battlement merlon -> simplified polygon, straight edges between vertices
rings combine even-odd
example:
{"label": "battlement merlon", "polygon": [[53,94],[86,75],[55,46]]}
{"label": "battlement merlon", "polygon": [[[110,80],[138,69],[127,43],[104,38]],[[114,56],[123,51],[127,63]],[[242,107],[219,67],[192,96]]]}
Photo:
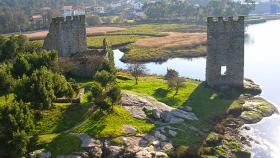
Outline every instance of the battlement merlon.
{"label": "battlement merlon", "polygon": [[76,15],[78,16],[73,16],[59,17],[53,18],[52,21],[56,23],[68,22],[79,21],[80,23],[80,21],[84,22],[85,20],[85,15]]}
{"label": "battlement merlon", "polygon": [[238,16],[238,19],[236,20],[235,21],[233,17],[228,17],[228,19],[226,20],[222,17],[215,18],[213,17],[209,17],[207,18],[207,22],[208,24],[211,23],[226,22],[242,22],[243,23],[245,19],[245,17],[243,16]]}

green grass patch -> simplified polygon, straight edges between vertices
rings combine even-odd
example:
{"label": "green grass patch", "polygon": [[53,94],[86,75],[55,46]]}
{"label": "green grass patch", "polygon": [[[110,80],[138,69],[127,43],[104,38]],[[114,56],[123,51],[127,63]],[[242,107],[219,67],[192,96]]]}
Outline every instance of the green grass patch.
{"label": "green grass patch", "polygon": [[154,97],[159,101],[167,104],[170,106],[177,108],[181,106],[185,103],[186,100],[198,86],[200,82],[189,80],[186,81],[186,88],[179,90],[179,92],[174,98],[175,91],[169,90],[167,86],[167,81],[163,80],[162,77],[158,77],[150,76],[148,77],[141,77],[138,85],[135,85],[135,80],[118,80],[119,85],[121,89],[126,90],[134,91],[134,92],[147,94]]}
{"label": "green grass patch", "polygon": [[36,134],[47,134],[61,132],[75,126],[76,125],[83,120],[83,118],[86,114],[88,109],[88,105],[84,104],[55,104],[55,106],[51,109],[45,110],[41,110],[40,112],[41,118],[36,121],[36,124],[35,129],[33,133]]}
{"label": "green grass patch", "polygon": [[[193,147],[200,146],[208,135],[210,131],[214,128],[215,124],[213,120],[223,117],[226,113],[227,109],[233,104],[237,102],[233,99],[226,99],[212,89],[208,87],[204,84],[200,82],[192,80],[186,80],[186,88],[180,90],[178,94],[173,98],[175,91],[168,90],[166,81],[162,79],[162,77],[149,76],[140,78],[139,84],[135,85],[135,80],[118,80],[120,86],[123,90],[127,90],[150,95],[156,98],[157,100],[167,104],[168,105],[173,107],[178,108],[185,105],[192,107],[193,111],[199,119],[199,121],[186,121],[184,124],[174,125],[173,126],[180,129],[177,136],[170,138],[175,145],[187,145]],[[191,126],[203,132],[205,134],[202,136],[197,134],[197,132],[187,128]]]}
{"label": "green grass patch", "polygon": [[110,46],[116,46],[128,43],[132,43],[139,39],[144,37],[133,35],[105,35],[107,36],[102,36],[88,37],[87,40],[88,46],[101,47],[103,46],[103,40],[106,38]]}
{"label": "green grass patch", "polygon": [[46,144],[50,143],[58,136],[60,135],[58,134],[49,134],[45,135],[42,135],[38,136],[38,138],[36,142],[38,143],[36,144]]}
{"label": "green grass patch", "polygon": [[54,157],[61,155],[65,155],[70,154],[76,151],[80,151],[81,149],[81,141],[75,135],[69,134],[61,134],[59,135],[54,137],[54,138],[51,143],[47,144],[45,148],[46,148],[46,150],[51,152],[53,158]]}
{"label": "green grass patch", "polygon": [[149,48],[139,47],[135,45],[131,44],[122,49],[125,53],[121,60],[127,62],[132,62],[136,61],[138,62],[165,61],[171,58],[180,57],[187,57],[185,58],[198,57],[205,56],[206,54],[206,48],[203,46],[191,49],[177,50],[171,50],[155,48]]}
{"label": "green grass patch", "polygon": [[124,135],[123,130],[123,126],[126,125],[130,125],[136,128],[139,134],[140,133],[147,133],[151,131],[154,127],[154,125],[146,122],[147,121],[134,119],[128,111],[119,106],[115,106],[114,108],[114,112],[113,113],[105,114],[98,110],[93,113],[93,114],[82,126],[75,130],[75,132],[86,133],[94,137],[100,138],[101,137],[115,137]]}

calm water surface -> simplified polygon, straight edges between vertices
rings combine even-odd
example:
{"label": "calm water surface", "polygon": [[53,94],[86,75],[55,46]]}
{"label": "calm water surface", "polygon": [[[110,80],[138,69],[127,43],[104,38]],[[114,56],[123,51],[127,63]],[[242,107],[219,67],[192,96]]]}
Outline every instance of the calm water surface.
{"label": "calm water surface", "polygon": [[[262,87],[263,91],[261,95],[276,105],[280,105],[280,20],[278,21],[270,21],[265,23],[248,26],[247,33],[249,36],[245,44],[245,77],[253,80]],[[275,115],[265,119],[258,123],[251,126],[252,130],[248,133],[260,143],[253,146],[254,158],[280,158],[280,115]],[[154,63],[147,63],[146,66],[151,74],[157,74],[164,75],[168,67],[176,70],[183,76],[203,80],[205,80],[205,75],[206,59],[204,58],[189,59],[175,58],[160,64]],[[118,60],[122,57],[123,53],[117,50],[114,50],[116,67],[125,69],[127,65]]]}

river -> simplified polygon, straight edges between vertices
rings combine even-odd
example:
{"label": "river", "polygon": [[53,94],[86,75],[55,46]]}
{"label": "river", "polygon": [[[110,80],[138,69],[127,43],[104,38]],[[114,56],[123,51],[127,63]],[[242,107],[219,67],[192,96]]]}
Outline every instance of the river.
{"label": "river", "polygon": [[[280,19],[275,21],[270,21],[260,24],[250,25],[245,29],[248,36],[245,43],[245,77],[253,80],[262,87],[263,92],[261,96],[267,99],[276,105],[280,105]],[[250,125],[251,129],[248,133],[249,135],[259,142],[259,144],[254,144],[252,149],[254,158],[280,158],[280,115],[273,115],[272,117],[266,118],[254,125]],[[182,76],[196,79],[205,80],[206,59],[204,58],[185,59],[181,58],[174,58],[160,64],[158,63],[147,63],[146,66],[150,74],[155,74],[164,75],[169,68],[175,69]],[[127,65],[119,60],[124,54],[118,50],[114,50],[115,58],[115,63],[118,68],[125,69]]]}

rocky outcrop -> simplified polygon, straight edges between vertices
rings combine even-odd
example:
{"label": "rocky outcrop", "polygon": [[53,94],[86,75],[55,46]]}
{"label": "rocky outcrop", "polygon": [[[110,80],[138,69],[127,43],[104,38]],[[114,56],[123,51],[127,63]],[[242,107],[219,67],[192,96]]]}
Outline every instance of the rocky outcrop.
{"label": "rocky outcrop", "polygon": [[245,95],[254,96],[258,95],[262,93],[262,90],[259,85],[255,84],[252,80],[248,79],[245,79],[244,81],[244,85],[243,92]]}
{"label": "rocky outcrop", "polygon": [[[198,119],[194,113],[185,111],[180,109],[176,109],[169,106],[156,100],[156,99],[150,96],[142,94],[138,94],[126,91],[122,93],[122,106],[130,112],[134,118],[139,119],[146,119],[151,118],[154,120],[161,121],[167,123],[175,124],[179,124],[185,121],[186,120],[198,120]],[[148,116],[148,113],[151,113],[151,116]],[[189,109],[188,107],[188,111],[191,111],[190,107]]]}
{"label": "rocky outcrop", "polygon": [[100,147],[101,147],[101,142],[98,140],[91,138],[89,135],[85,134],[76,134],[76,135],[81,141],[82,142],[81,147],[84,148]]}
{"label": "rocky outcrop", "polygon": [[263,119],[263,117],[267,117],[272,115],[273,113],[277,112],[277,110],[273,105],[261,98],[257,97],[254,98],[246,100],[244,104],[242,106],[243,111],[240,116],[244,121],[245,123],[249,124],[256,123]]}

